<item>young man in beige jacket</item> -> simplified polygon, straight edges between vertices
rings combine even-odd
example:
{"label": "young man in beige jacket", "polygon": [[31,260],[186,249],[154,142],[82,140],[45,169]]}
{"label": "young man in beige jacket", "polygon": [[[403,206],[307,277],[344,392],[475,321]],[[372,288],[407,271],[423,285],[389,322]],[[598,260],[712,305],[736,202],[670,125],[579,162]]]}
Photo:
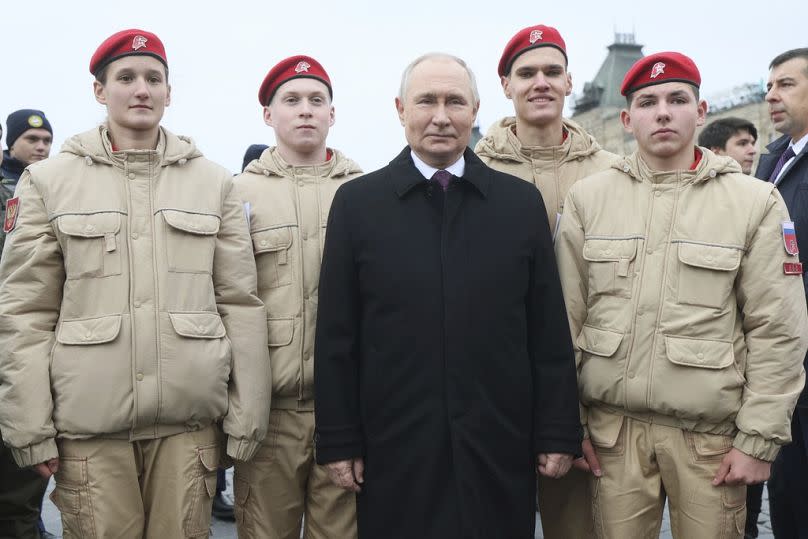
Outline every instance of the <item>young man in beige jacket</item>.
{"label": "young man in beige jacket", "polygon": [[65,536],[142,538],[208,537],[217,466],[223,454],[220,420],[227,438],[227,454],[238,461],[250,459],[263,439],[268,419],[269,374],[264,307],[257,295],[255,268],[241,202],[234,193],[230,173],[204,158],[190,139],[173,135],[159,124],[171,99],[165,47],[155,34],[135,29],[116,33],[101,44],[90,62],[96,100],[107,108],[106,123],[68,140],[59,155],[29,166],[20,179],[14,197],[8,201],[4,226],[7,236],[0,271],[0,429],[18,465],[31,466],[46,478],[55,473],[56,489],[51,497],[61,512]]}
{"label": "young man in beige jacket", "polygon": [[644,57],[628,71],[621,89],[628,106],[620,115],[625,129],[637,139],[638,151],[607,170],[589,177],[570,188],[555,245],[576,351],[579,387],[589,439],[583,443],[595,449],[603,476],[592,479],[596,537],[657,537],[667,497],[674,537],[743,537],[746,485],[766,480],[778,449],[790,440],[790,417],[804,382],[803,359],[808,343],[808,321],[796,237],[782,198],[774,186],[744,175],[736,161],[695,145],[695,128],[703,123],[708,105],[699,99],[700,74],[692,59],[671,51]]}
{"label": "young man in beige jacket", "polygon": [[[540,191],[545,205],[551,230],[555,231],[567,192],[574,183],[587,176],[606,169],[619,158],[601,149],[595,139],[576,123],[562,117],[565,100],[572,89],[564,39],[554,27],[537,25],[520,30],[507,44],[500,60],[498,71],[505,96],[513,102],[515,117],[507,117],[494,124],[474,150],[487,166],[513,175],[535,184]],[[587,473],[574,467],[564,478],[554,479],[538,475],[538,496],[543,532],[548,539],[582,538],[591,536],[591,517]]]}
{"label": "young man in beige jacket", "polygon": [[325,146],[327,135],[334,122],[333,94],[330,79],[321,64],[311,57],[299,55],[284,59],[270,70],[258,91],[266,124],[274,129],[277,145],[266,149],[258,160],[252,161],[234,181],[248,217],[258,275],[258,291],[267,308],[268,346],[272,370],[272,396],[268,436],[251,463],[236,463],[234,482],[236,517],[240,537],[262,539],[298,539],[303,525],[305,537],[316,539],[357,537],[354,495],[331,484],[326,467],[317,466],[314,459],[314,341],[320,267],[327,220],[333,196],[340,185],[362,174],[358,165],[338,151]]}

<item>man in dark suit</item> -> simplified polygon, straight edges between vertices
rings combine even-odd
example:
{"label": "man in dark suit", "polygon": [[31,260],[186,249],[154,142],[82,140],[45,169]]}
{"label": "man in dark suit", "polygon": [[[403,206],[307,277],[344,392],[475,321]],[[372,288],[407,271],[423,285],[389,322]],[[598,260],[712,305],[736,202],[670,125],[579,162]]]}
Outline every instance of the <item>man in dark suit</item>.
{"label": "man in dark suit", "polygon": [[480,105],[473,74],[462,60],[445,54],[429,54],[414,61],[405,71],[396,104],[408,145],[388,166],[340,187],[330,213],[321,275],[316,344],[317,458],[338,485],[357,492],[359,538],[526,539],[534,536],[536,471],[550,477],[564,476],[582,445],[573,354],[545,208],[534,185],[486,167],[466,146]]}
{"label": "man in dark suit", "polygon": [[[761,156],[756,176],[761,179],[775,183],[784,199],[796,230],[798,254],[803,270],[803,282],[808,292],[808,279],[805,272],[808,267],[808,71],[808,47],[784,52],[771,61],[766,97],[773,126],[784,135],[767,146],[769,153]],[[805,511],[808,506],[808,389],[804,388],[792,417],[792,443],[783,447],[773,465],[768,487],[773,530],[777,537],[808,538],[808,516]],[[804,365],[808,368],[808,356]]]}

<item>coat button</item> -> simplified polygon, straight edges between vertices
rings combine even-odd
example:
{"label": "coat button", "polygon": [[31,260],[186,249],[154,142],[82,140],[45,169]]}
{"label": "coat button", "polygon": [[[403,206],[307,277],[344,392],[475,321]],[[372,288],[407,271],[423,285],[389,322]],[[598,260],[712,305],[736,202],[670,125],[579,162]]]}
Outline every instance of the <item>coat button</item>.
{"label": "coat button", "polygon": [[268,244],[267,240],[261,240],[260,243],[261,246],[264,247],[268,245]]}
{"label": "coat button", "polygon": [[715,178],[717,175],[717,173],[715,169],[711,169],[709,173],[709,175],[711,178]]}
{"label": "coat button", "polygon": [[630,166],[627,164],[626,163],[623,167],[623,171],[626,173],[630,172]]}
{"label": "coat button", "polygon": [[131,179],[135,179],[136,176],[135,173],[130,172],[128,175],[129,178]]}
{"label": "coat button", "polygon": [[141,306],[141,302],[137,301],[134,302],[134,307],[136,308],[140,308]]}
{"label": "coat button", "polygon": [[144,377],[145,376],[141,373],[137,373],[136,377],[137,381],[143,381]]}
{"label": "coat button", "polygon": [[203,326],[200,325],[196,328],[199,333],[204,333],[205,329]]}
{"label": "coat button", "polygon": [[85,333],[84,338],[85,340],[89,340],[91,339],[93,335],[91,331],[89,331]]}
{"label": "coat button", "polygon": [[90,224],[86,225],[85,230],[88,232],[93,232],[95,229],[96,228],[92,225],[88,225]]}
{"label": "coat button", "polygon": [[301,186],[301,188],[304,184],[305,183],[301,180],[302,181],[298,181],[298,186]]}
{"label": "coat button", "polygon": [[699,353],[698,352],[697,357],[700,361],[704,359],[704,355],[703,353]]}
{"label": "coat button", "polygon": [[662,194],[661,191],[657,190],[656,192],[655,190],[655,196],[657,197],[661,197]]}
{"label": "coat button", "polygon": [[308,234],[304,232],[302,235],[302,239],[305,240],[309,239],[308,238]]}
{"label": "coat button", "polygon": [[131,238],[134,239],[138,239],[139,235],[137,232],[132,232],[131,234]]}
{"label": "coat button", "polygon": [[636,375],[634,371],[629,371],[628,376],[630,379],[634,379],[636,376]]}

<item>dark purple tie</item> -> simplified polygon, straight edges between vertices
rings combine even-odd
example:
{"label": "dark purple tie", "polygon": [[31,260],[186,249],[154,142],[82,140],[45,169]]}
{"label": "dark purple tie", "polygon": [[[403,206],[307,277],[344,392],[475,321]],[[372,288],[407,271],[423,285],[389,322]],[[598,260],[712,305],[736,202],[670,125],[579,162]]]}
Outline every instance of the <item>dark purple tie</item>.
{"label": "dark purple tie", "polygon": [[433,180],[439,183],[443,190],[446,191],[452,178],[452,174],[445,170],[439,170],[433,174],[432,179]]}
{"label": "dark purple tie", "polygon": [[792,158],[796,155],[793,149],[793,146],[789,146],[785,152],[781,156],[777,162],[775,167],[769,179],[770,182],[776,183],[777,178],[784,166],[787,161]]}

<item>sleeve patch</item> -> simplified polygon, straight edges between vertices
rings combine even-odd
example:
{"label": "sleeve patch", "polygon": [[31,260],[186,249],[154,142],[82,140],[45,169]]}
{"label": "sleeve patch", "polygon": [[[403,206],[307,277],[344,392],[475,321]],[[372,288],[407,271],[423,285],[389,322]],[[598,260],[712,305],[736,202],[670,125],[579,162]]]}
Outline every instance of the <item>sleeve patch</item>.
{"label": "sleeve patch", "polygon": [[6,203],[6,211],[3,229],[5,233],[10,233],[15,228],[19,212],[19,197],[10,198]]}

